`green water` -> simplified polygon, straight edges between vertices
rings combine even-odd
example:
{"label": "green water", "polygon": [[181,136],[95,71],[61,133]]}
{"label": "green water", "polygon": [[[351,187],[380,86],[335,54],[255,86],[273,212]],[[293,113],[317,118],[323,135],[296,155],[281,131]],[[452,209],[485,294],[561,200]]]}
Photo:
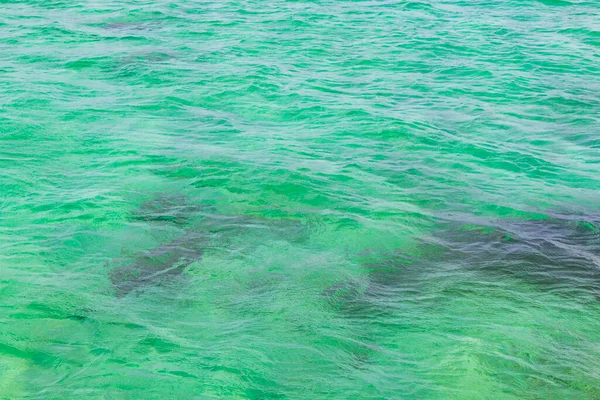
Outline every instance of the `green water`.
{"label": "green water", "polygon": [[600,399],[600,2],[571,0],[275,1],[25,1],[2,1],[0,23],[0,398],[213,399]]}

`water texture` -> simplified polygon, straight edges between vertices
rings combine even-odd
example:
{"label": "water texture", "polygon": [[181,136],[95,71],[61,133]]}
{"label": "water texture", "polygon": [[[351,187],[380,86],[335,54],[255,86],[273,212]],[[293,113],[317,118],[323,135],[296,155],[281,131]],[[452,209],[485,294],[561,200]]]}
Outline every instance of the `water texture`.
{"label": "water texture", "polygon": [[0,30],[0,398],[214,399],[600,399],[600,2],[575,0],[271,1],[95,1],[2,1]]}

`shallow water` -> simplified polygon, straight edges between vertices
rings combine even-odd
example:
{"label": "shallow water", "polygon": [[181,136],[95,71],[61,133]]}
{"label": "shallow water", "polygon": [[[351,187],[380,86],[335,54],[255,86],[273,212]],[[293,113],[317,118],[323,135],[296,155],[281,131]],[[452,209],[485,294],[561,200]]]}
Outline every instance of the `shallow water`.
{"label": "shallow water", "polygon": [[498,2],[468,1],[225,1],[68,2],[31,0],[4,3],[0,15],[0,189],[2,194],[0,232],[0,398],[166,398],[311,399],[330,398],[507,399],[600,398],[600,79],[600,4],[594,1],[534,0]]}

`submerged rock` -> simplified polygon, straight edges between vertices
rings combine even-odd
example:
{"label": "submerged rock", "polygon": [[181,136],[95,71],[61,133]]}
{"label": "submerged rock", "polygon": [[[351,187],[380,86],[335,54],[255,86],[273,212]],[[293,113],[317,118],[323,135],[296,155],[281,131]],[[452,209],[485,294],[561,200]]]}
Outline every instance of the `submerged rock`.
{"label": "submerged rock", "polygon": [[189,199],[183,196],[160,195],[142,204],[139,209],[132,213],[130,219],[134,221],[147,222],[170,223],[180,226],[188,225],[196,219],[201,218],[206,214],[215,212],[214,206],[206,204],[192,204]]}
{"label": "submerged rock", "polygon": [[571,217],[555,217],[543,220],[521,221],[509,221],[501,220],[487,226],[451,226],[435,235],[433,243],[424,242],[425,246],[437,245],[444,251],[436,252],[445,265],[452,263],[461,267],[481,272],[495,277],[508,276],[523,280],[530,284],[541,285],[546,289],[567,292],[583,291],[596,295],[600,294],[600,231],[597,220],[578,220]]}
{"label": "submerged rock", "polygon": [[150,285],[157,285],[182,274],[189,265],[202,259],[203,253],[209,249],[225,248],[236,245],[242,250],[248,246],[262,244],[266,241],[283,240],[296,243],[306,240],[314,228],[312,223],[307,223],[298,219],[268,218],[255,215],[238,215],[218,214],[214,206],[203,204],[195,205],[189,198],[163,195],[144,203],[130,217],[132,222],[140,222],[172,231],[186,232],[178,238],[161,245],[154,249],[137,254],[127,262],[109,271],[112,286],[117,296],[123,296]]}
{"label": "submerged rock", "polygon": [[205,236],[194,233],[188,233],[180,238],[152,250],[143,253],[131,264],[112,269],[109,274],[112,285],[116,295],[121,297],[147,285],[156,285],[168,279],[182,274],[187,266],[196,261],[201,260],[206,241]]}
{"label": "submerged rock", "polygon": [[232,237],[242,235],[247,235],[250,237],[263,237],[267,240],[283,240],[294,243],[302,242],[308,239],[314,230],[313,224],[298,219],[284,218],[268,218],[257,215],[237,214],[215,214],[208,214],[199,224],[197,228],[223,237]]}
{"label": "submerged rock", "polygon": [[351,319],[375,318],[382,313],[391,313],[405,301],[416,301],[423,296],[428,299],[433,293],[439,293],[462,279],[470,279],[482,284],[488,284],[507,279],[514,279],[558,295],[580,298],[600,298],[600,232],[598,220],[576,218],[572,216],[557,216],[542,220],[516,221],[505,220],[481,221],[477,224],[452,222],[430,235],[422,237],[416,247],[411,249],[411,256],[401,253],[374,258],[362,264],[367,274],[366,282],[348,282],[335,285],[322,292],[323,297],[342,313]]}

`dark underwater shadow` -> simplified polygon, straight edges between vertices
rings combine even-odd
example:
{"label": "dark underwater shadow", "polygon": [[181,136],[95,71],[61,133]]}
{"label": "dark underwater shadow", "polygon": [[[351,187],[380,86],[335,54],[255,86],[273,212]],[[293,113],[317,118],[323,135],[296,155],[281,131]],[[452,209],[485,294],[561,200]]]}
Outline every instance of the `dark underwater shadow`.
{"label": "dark underwater shadow", "polygon": [[579,297],[587,295],[599,298],[600,292],[600,218],[563,215],[545,219],[527,220],[504,220],[482,221],[486,225],[451,223],[433,236],[423,239],[423,247],[435,248],[433,261],[438,261],[447,265],[452,264],[463,269],[479,272],[491,280],[505,277],[516,278],[543,290],[570,297]]}
{"label": "dark underwater shadow", "polygon": [[[161,244],[150,250],[136,251],[117,261],[117,265],[108,271],[112,290],[117,297],[122,297],[150,286],[161,286],[184,274],[185,270],[193,264],[202,260],[204,254],[207,250],[229,248],[236,246],[250,247],[270,241],[282,240],[299,246],[307,241],[314,228],[311,224],[298,219],[288,218],[269,218],[257,215],[219,213],[214,205],[194,201],[184,196],[159,195],[145,202],[129,216],[132,224],[141,224],[144,229],[163,234],[163,238],[156,238]],[[177,232],[174,240],[172,232]]]}
{"label": "dark underwater shadow", "polygon": [[468,276],[482,283],[491,283],[506,279],[515,279],[537,288],[567,298],[579,300],[600,299],[600,218],[565,215],[556,215],[545,219],[527,220],[494,220],[474,219],[466,221],[445,221],[440,228],[429,235],[418,238],[417,244],[408,254],[400,251],[394,254],[376,255],[362,262],[367,278],[367,284],[341,283],[324,291],[323,295],[338,310],[353,319],[375,318],[382,313],[393,313],[398,301],[411,300],[425,294],[425,289],[432,280],[453,279],[458,276]]}
{"label": "dark underwater shadow", "polygon": [[[547,293],[553,299],[563,299],[570,304],[578,303],[597,307],[600,294],[600,219],[593,216],[555,215],[545,219],[525,220],[472,219],[459,221],[444,221],[439,229],[417,239],[415,244],[393,253],[384,254],[366,251],[355,255],[365,274],[355,281],[341,282],[328,288],[321,293],[323,303],[336,315],[344,319],[362,339],[385,349],[363,349],[361,366],[376,365],[386,356],[388,336],[404,337],[408,340],[455,330],[459,335],[469,329],[471,316],[473,323],[485,323],[486,315],[474,316],[446,315],[446,311],[458,304],[470,304],[474,312],[482,312],[474,305],[489,295],[493,304],[496,300],[507,305],[517,304],[535,308],[540,306],[535,300]],[[478,355],[481,362],[503,363],[501,357]],[[550,380],[564,385],[553,375]],[[454,327],[450,321],[464,321]],[[517,354],[523,350],[516,347],[512,350]],[[469,313],[469,306],[465,306],[461,311]],[[479,325],[473,327],[473,332],[483,328]],[[510,312],[503,317],[510,321]],[[570,338],[565,345],[574,345]]]}
{"label": "dark underwater shadow", "polygon": [[190,232],[175,240],[148,251],[141,252],[131,261],[109,271],[109,275],[112,288],[117,297],[123,297],[134,291],[149,285],[158,285],[168,280],[181,275],[190,264],[201,260],[206,243],[206,236]]}

